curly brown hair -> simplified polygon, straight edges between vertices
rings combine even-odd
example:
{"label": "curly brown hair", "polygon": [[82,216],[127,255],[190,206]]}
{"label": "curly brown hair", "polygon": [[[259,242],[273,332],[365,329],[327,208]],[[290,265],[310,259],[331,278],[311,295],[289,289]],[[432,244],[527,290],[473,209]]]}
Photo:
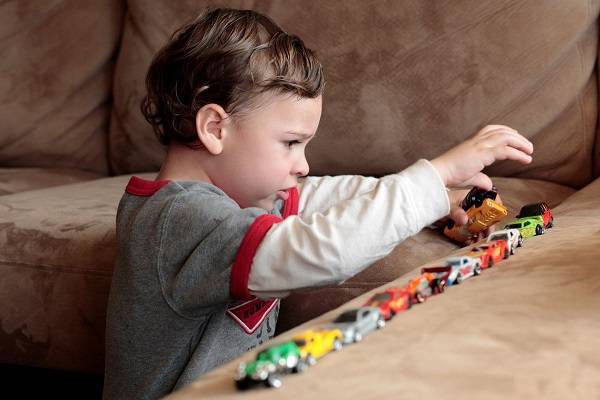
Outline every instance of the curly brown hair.
{"label": "curly brown hair", "polygon": [[313,51],[306,47],[300,38],[286,33],[268,17],[251,10],[215,9],[209,10],[175,32],[168,43],[156,54],[149,68],[146,79],[147,94],[141,104],[142,113],[152,126],[160,142],[167,146],[173,139],[183,144],[196,141],[195,120],[198,110],[208,103],[219,104],[232,118],[247,111],[254,105],[258,95],[268,92],[279,94],[291,94],[306,98],[316,98],[322,94],[325,83],[321,64]]}

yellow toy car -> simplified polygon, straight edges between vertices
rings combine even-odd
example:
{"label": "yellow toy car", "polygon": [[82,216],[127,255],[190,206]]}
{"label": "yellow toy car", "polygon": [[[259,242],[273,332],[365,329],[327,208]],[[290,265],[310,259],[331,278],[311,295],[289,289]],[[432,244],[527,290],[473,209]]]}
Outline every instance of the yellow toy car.
{"label": "yellow toy car", "polygon": [[327,354],[333,351],[337,351],[342,348],[343,336],[342,332],[338,329],[324,329],[312,330],[308,330],[293,338],[292,341],[300,348],[301,358],[311,365],[315,364],[318,359]]}
{"label": "yellow toy car", "polygon": [[478,199],[470,202],[462,201],[468,208],[463,207],[468,215],[468,221],[465,225],[459,226],[455,225],[451,220],[444,230],[444,234],[450,238],[458,242],[463,243],[470,239],[501,220],[508,215],[508,209],[490,197],[490,193],[495,194],[495,191],[484,191],[475,187],[466,198],[473,197],[471,192],[479,190],[483,192]]}

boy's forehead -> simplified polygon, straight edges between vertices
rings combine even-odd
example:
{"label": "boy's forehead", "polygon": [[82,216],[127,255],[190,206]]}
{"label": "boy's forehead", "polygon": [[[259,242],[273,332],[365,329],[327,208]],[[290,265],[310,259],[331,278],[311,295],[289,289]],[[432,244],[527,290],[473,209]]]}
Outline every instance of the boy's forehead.
{"label": "boy's forehead", "polygon": [[285,132],[304,134],[312,134],[316,131],[321,115],[322,100],[321,97],[315,98],[301,98],[297,96],[276,96],[267,106],[262,108],[263,113],[262,118],[268,118],[275,125]]}

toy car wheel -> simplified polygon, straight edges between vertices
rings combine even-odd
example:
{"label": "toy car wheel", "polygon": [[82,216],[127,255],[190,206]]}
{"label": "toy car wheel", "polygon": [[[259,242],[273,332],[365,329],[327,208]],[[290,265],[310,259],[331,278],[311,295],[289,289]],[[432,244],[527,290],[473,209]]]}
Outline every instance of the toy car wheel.
{"label": "toy car wheel", "polygon": [[354,337],[354,342],[360,342],[362,339],[362,334],[359,332],[355,332]]}
{"label": "toy car wheel", "polygon": [[516,251],[515,247],[513,244],[510,249],[510,255],[514,255]]}
{"label": "toy car wheel", "polygon": [[554,218],[552,218],[549,223],[547,227],[548,228],[552,228],[554,226],[553,219]]}
{"label": "toy car wheel", "polygon": [[245,390],[249,388],[250,386],[250,382],[248,378],[244,378],[244,379],[234,381],[238,390]]}
{"label": "toy car wheel", "polygon": [[389,318],[390,320],[397,314],[396,311],[392,310],[390,310],[390,318]]}
{"label": "toy car wheel", "polygon": [[272,374],[271,373],[265,382],[265,385],[269,387],[275,388],[279,388],[282,386],[282,382],[278,375],[274,375]]}
{"label": "toy car wheel", "polygon": [[317,362],[316,358],[310,354],[309,353],[306,359],[306,360],[309,366],[312,366],[316,364]]}
{"label": "toy car wheel", "polygon": [[477,263],[474,269],[474,275],[476,276],[480,274],[482,270],[481,271],[481,266],[478,264]]}
{"label": "toy car wheel", "polygon": [[376,329],[380,329],[384,327],[386,323],[384,319],[383,318],[379,318],[377,321],[376,325]]}
{"label": "toy car wheel", "polygon": [[446,286],[444,281],[438,281],[437,286],[436,284],[437,294],[442,293],[446,290],[445,289]]}
{"label": "toy car wheel", "polygon": [[517,247],[522,247],[523,243],[523,239],[522,235],[519,235]]}
{"label": "toy car wheel", "polygon": [[535,231],[536,235],[542,235],[544,233],[544,229],[542,225],[537,225]]}
{"label": "toy car wheel", "polygon": [[488,268],[492,268],[494,266],[494,262],[492,258],[490,258],[488,262]]}
{"label": "toy car wheel", "polygon": [[426,299],[424,295],[423,294],[418,292],[417,294],[416,292],[415,299],[416,299],[418,303],[423,303],[425,300]]}
{"label": "toy car wheel", "polygon": [[292,373],[301,373],[305,371],[308,367],[308,364],[303,360],[299,360],[297,365],[296,366],[292,368]]}
{"label": "toy car wheel", "polygon": [[504,257],[502,258],[507,259],[509,258],[509,251],[507,247],[504,252]]}
{"label": "toy car wheel", "polygon": [[338,351],[342,349],[342,343],[339,339],[335,339],[333,342],[333,347],[334,351]]}
{"label": "toy car wheel", "polygon": [[457,284],[461,284],[463,280],[462,274],[459,273],[456,278],[454,283]]}

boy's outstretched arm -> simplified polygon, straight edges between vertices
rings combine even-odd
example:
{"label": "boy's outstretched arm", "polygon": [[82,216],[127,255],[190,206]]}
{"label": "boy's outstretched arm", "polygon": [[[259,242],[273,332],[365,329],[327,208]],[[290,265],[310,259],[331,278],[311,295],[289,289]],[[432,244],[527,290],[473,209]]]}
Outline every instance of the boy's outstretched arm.
{"label": "boy's outstretched arm", "polygon": [[273,226],[265,236],[257,250],[247,279],[249,293],[261,297],[282,296],[294,289],[340,282],[354,275],[391,252],[398,243],[438,219],[447,215],[450,210],[445,186],[475,185],[490,189],[492,181],[480,171],[497,160],[511,159],[525,163],[530,163],[533,144],[510,128],[501,126],[487,126],[472,138],[430,162],[422,160],[400,173],[387,176],[368,183],[374,186],[357,197],[338,202],[323,213],[316,212],[303,219],[291,217]]}
{"label": "boy's outstretched arm", "polygon": [[292,216],[272,226],[263,239],[254,256],[248,279],[249,293],[261,297],[280,297],[293,289],[337,283],[349,278],[377,260],[390,253],[398,243],[449,212],[449,204],[444,183],[431,163],[425,160],[421,160],[402,172],[380,178],[372,189],[358,196],[338,202],[322,213],[316,212],[304,218]]}

